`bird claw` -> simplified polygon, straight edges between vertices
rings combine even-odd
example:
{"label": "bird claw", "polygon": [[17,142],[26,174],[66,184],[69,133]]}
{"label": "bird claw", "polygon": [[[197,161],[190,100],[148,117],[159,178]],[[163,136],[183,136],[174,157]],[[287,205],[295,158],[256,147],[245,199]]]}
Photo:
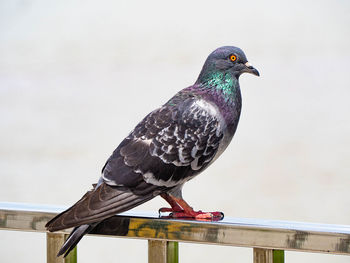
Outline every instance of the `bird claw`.
{"label": "bird claw", "polygon": [[159,217],[163,217],[160,215],[163,213],[168,213],[179,212],[183,212],[183,210],[177,210],[179,209],[174,210],[173,208],[163,207],[158,210]]}
{"label": "bird claw", "polygon": [[173,209],[171,208],[163,207],[158,210],[159,214],[166,212],[173,212]]}
{"label": "bird claw", "polygon": [[[159,211],[159,216],[162,218],[166,218],[171,219],[169,218],[191,219],[203,221],[219,221],[223,219],[225,215],[221,212],[203,212],[202,210],[196,211],[194,211],[192,207],[187,204],[182,198],[178,198],[169,194],[164,193],[160,196],[163,198],[170,204],[171,208],[160,208]],[[161,216],[161,212],[166,212],[171,213],[167,216]]]}
{"label": "bird claw", "polygon": [[[172,209],[159,209],[159,215],[161,218],[172,219],[192,219],[200,221],[219,221],[223,219],[224,217],[224,213],[220,212],[210,212],[194,211],[191,213],[187,213],[184,211],[169,211]],[[162,211],[163,212],[172,212],[167,216],[161,216]]]}
{"label": "bird claw", "polygon": [[221,212],[207,212],[197,211],[200,213],[195,216],[196,221],[197,220],[207,220],[218,221],[223,219],[224,218],[224,214]]}

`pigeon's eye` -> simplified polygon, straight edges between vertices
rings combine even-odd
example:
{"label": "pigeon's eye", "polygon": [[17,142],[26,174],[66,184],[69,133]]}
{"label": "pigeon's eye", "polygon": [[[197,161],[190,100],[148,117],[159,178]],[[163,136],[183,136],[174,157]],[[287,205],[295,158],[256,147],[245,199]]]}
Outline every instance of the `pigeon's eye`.
{"label": "pigeon's eye", "polygon": [[230,54],[230,59],[233,63],[234,62],[237,60],[237,56],[233,54],[231,56]]}

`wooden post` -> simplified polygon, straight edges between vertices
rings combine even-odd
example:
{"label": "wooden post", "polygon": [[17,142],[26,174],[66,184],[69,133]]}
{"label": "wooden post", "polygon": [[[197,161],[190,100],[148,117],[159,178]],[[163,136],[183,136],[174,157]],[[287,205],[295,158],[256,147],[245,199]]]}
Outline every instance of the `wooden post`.
{"label": "wooden post", "polygon": [[178,242],[170,241],[148,240],[148,262],[151,263],[178,263]]}
{"label": "wooden post", "polygon": [[57,254],[59,250],[68,236],[69,235],[63,234],[51,233],[47,233],[47,263],[77,263],[77,249],[75,248],[64,258],[63,256],[57,257]]}
{"label": "wooden post", "polygon": [[172,241],[168,241],[167,244],[167,263],[177,263],[179,262],[178,253],[178,242]]}
{"label": "wooden post", "polygon": [[254,248],[254,263],[284,263],[284,251],[282,250],[266,249],[258,248]]}

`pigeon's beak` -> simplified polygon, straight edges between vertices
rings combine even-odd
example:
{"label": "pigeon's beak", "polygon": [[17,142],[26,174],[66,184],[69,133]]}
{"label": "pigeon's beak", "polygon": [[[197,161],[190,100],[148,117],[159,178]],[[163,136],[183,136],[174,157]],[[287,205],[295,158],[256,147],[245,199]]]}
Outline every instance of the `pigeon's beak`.
{"label": "pigeon's beak", "polygon": [[248,62],[247,62],[244,64],[246,68],[246,72],[250,73],[257,76],[261,76],[260,75],[257,69],[256,69]]}

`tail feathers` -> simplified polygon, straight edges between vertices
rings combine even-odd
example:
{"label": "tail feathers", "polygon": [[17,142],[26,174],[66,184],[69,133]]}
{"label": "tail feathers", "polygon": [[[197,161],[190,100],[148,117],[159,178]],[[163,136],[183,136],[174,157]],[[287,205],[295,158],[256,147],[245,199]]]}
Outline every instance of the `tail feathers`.
{"label": "tail feathers", "polygon": [[154,191],[160,187],[156,186],[149,186],[142,195],[136,195],[128,189],[124,187],[113,187],[104,183],[93,190],[86,193],[75,205],[53,218],[46,224],[46,228],[51,232],[81,225],[92,224],[103,220],[118,213],[124,212],[137,206],[155,197]]}
{"label": "tail feathers", "polygon": [[64,258],[65,257],[74,249],[77,244],[82,238],[85,234],[89,233],[93,228],[93,225],[91,225],[85,224],[87,225],[82,225],[73,229],[69,236],[59,251],[57,255],[57,257],[58,257],[64,254]]}

